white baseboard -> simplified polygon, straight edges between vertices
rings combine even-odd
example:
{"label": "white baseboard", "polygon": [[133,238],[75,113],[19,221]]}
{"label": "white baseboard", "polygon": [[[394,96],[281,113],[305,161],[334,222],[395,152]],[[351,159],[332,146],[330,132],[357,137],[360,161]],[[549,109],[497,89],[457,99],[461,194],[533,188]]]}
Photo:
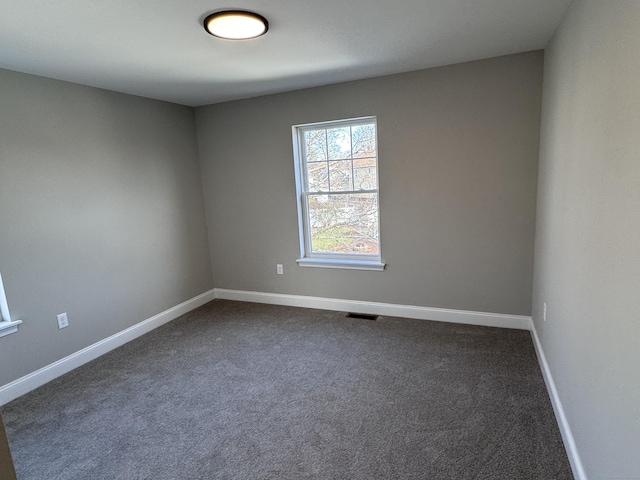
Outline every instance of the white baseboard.
{"label": "white baseboard", "polygon": [[383,303],[294,295],[267,293],[214,288],[215,298],[260,303],[339,311],[353,312],[446,322],[526,330],[530,329],[531,317],[524,316],[479,312]]}
{"label": "white baseboard", "polygon": [[210,290],[204,293],[166,310],[133,326],[104,339],[55,362],[16,380],[0,387],[0,406],[5,404],[86,363],[144,334],[149,332],[214,299],[214,290]]}
{"label": "white baseboard", "polygon": [[531,333],[535,349],[551,401],[563,441],[574,476],[576,480],[588,480],[573,436],[553,379],[543,348],[535,328],[535,324],[531,320]]}

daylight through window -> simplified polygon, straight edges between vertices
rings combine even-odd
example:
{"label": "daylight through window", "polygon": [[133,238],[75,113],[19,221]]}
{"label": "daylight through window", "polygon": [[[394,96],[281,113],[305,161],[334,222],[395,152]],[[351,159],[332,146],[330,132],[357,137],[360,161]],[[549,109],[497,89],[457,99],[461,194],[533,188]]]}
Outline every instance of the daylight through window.
{"label": "daylight through window", "polygon": [[377,133],[375,116],[357,119],[298,126],[294,127],[294,150],[296,158],[296,172],[299,203],[301,258],[298,262],[304,266],[318,266],[350,268],[382,269],[379,236],[377,145]]}

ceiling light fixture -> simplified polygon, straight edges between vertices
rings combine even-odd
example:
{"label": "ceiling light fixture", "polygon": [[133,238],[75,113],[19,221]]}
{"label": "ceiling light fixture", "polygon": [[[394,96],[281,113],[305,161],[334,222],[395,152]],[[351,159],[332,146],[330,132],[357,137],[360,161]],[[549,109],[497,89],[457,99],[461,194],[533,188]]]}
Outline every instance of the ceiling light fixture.
{"label": "ceiling light fixture", "polygon": [[229,10],[214,13],[206,17],[204,21],[204,27],[207,32],[214,36],[225,39],[236,40],[252,39],[265,34],[268,29],[268,21],[262,16],[252,12],[244,11],[233,11]]}

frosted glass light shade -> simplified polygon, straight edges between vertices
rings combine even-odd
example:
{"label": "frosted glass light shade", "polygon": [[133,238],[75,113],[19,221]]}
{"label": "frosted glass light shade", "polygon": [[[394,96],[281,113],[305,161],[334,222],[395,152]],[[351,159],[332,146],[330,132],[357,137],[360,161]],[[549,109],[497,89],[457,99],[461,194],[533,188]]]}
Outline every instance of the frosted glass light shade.
{"label": "frosted glass light shade", "polygon": [[243,11],[222,11],[209,15],[204,22],[204,26],[207,32],[214,36],[225,39],[239,40],[255,38],[265,34],[268,29],[268,23],[265,18],[255,13]]}

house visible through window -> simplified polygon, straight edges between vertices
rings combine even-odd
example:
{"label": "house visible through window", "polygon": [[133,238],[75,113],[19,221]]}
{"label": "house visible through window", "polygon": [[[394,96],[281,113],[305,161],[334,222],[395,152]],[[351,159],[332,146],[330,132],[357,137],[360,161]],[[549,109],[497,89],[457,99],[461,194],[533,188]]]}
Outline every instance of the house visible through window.
{"label": "house visible through window", "polygon": [[312,266],[382,270],[379,235],[377,127],[375,116],[355,119],[294,126],[293,130],[294,152],[296,167],[301,256],[297,263],[303,266]]}

